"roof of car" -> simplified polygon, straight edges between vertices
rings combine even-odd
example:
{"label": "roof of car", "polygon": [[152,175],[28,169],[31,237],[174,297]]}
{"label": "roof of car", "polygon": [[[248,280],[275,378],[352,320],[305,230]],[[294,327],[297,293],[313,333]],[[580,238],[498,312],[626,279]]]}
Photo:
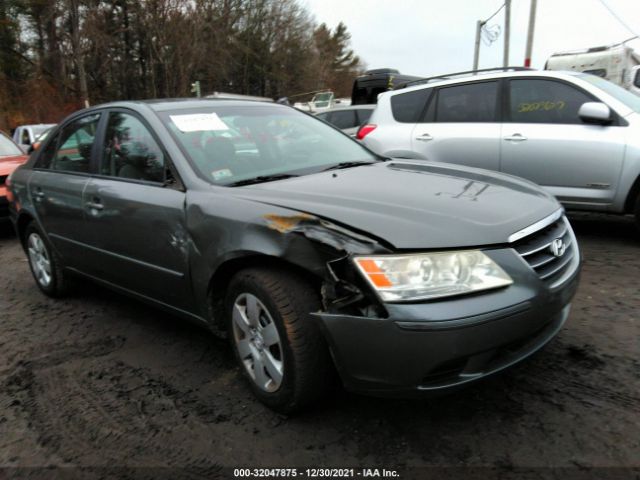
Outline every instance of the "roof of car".
{"label": "roof of car", "polygon": [[121,101],[113,102],[97,105],[92,108],[119,107],[123,107],[137,105],[145,105],[155,111],[162,111],[171,110],[200,108],[210,106],[219,106],[222,104],[232,106],[270,106],[279,105],[274,103],[255,100],[246,100],[219,98],[209,99],[211,98],[171,98],[169,99],[157,99],[135,100]]}
{"label": "roof of car", "polygon": [[569,71],[532,70],[531,70],[524,70],[520,71],[491,72],[467,75],[467,76],[455,78],[444,78],[417,84],[391,91],[392,95],[405,92],[451,84],[464,83],[473,81],[515,77],[535,77],[564,78],[571,76],[576,76],[581,75],[581,72]]}

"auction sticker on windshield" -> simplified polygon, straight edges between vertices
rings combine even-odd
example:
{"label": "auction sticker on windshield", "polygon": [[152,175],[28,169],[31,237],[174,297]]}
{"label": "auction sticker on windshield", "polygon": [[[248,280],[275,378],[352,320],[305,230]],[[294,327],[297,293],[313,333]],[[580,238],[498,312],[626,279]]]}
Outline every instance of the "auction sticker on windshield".
{"label": "auction sticker on windshield", "polygon": [[181,132],[211,131],[228,130],[229,128],[218,116],[216,113],[202,114],[196,114],[174,115],[170,116],[171,120]]}

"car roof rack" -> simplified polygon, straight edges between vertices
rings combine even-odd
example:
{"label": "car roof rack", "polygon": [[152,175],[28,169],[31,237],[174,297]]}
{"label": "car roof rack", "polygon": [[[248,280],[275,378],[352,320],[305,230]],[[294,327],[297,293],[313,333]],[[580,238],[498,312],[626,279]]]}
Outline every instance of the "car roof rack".
{"label": "car roof rack", "polygon": [[514,66],[510,66],[506,67],[500,67],[481,69],[458,72],[423,78],[407,82],[397,86],[395,89],[399,89],[422,84],[428,83],[432,81],[450,79],[454,77],[474,75],[480,73],[498,72],[517,71],[525,71],[536,70],[528,67]]}

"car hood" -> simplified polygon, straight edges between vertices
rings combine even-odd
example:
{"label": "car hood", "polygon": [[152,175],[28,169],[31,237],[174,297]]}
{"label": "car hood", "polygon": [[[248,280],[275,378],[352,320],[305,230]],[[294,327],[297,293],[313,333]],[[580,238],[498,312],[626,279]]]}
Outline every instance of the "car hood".
{"label": "car hood", "polygon": [[395,249],[431,249],[480,246],[506,243],[510,235],[536,222],[558,210],[560,206],[554,198],[535,185],[525,180],[484,170],[439,163],[394,160],[365,166],[325,172],[272,182],[235,188],[233,194],[246,199],[307,213],[321,217],[384,241]]}
{"label": "car hood", "polygon": [[23,164],[28,160],[28,156],[24,155],[17,156],[0,156],[0,176],[10,175],[17,167]]}

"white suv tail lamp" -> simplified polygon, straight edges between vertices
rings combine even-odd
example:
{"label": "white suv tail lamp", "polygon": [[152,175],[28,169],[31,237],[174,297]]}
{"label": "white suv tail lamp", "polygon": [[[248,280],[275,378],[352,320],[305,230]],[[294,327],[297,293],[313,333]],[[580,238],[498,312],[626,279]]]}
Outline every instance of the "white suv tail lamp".
{"label": "white suv tail lamp", "polygon": [[377,125],[370,124],[366,124],[362,126],[361,126],[356,135],[356,140],[361,140],[367,135],[377,128]]}

